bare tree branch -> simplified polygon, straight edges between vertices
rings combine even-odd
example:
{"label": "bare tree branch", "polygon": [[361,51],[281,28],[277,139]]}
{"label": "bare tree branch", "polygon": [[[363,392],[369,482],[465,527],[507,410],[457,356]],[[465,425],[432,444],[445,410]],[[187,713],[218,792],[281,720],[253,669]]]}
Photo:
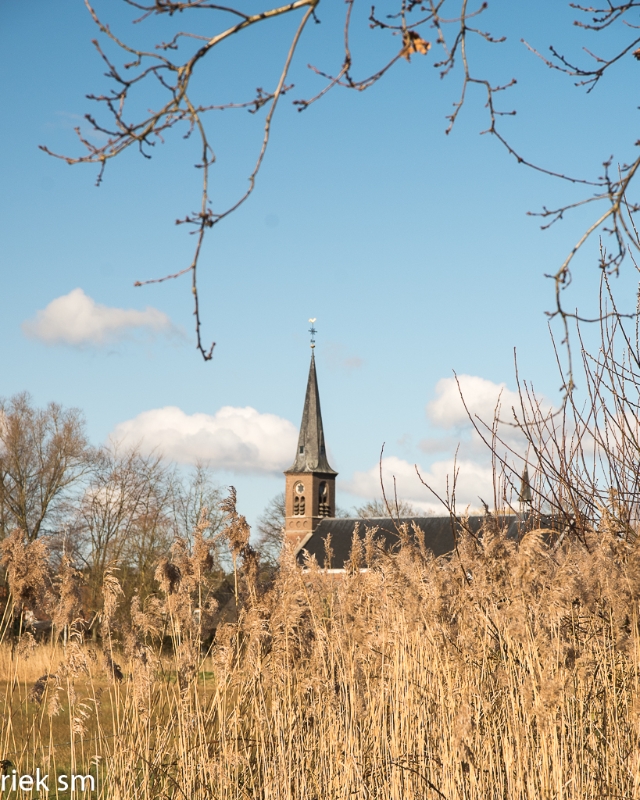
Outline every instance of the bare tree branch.
{"label": "bare tree branch", "polygon": [[[168,131],[184,123],[187,127],[185,139],[196,133],[200,144],[200,159],[196,167],[202,170],[202,191],[198,210],[176,221],[188,225],[196,239],[191,263],[165,276],[135,281],[136,286],[166,281],[190,273],[195,317],[196,346],[205,361],[211,360],[215,343],[204,347],[198,285],[198,267],[206,232],[238,209],[251,196],[268,148],[274,116],[281,97],[293,87],[286,82],[303,32],[312,18],[316,23],[320,0],[299,0],[251,14],[242,8],[198,0],[123,0],[126,4],[144,13],[134,21],[139,24],[150,17],[199,11],[198,20],[220,25],[217,34],[181,29],[150,51],[127,44],[100,18],[90,0],[84,2],[104,41],[115,47],[126,59],[120,67],[97,40],[93,42],[107,69],[111,91],[88,97],[106,110],[110,123],[104,124],[88,113],[87,124],[104,139],[95,143],[77,127],[76,132],[85,153],[80,156],[61,155],[43,147],[44,151],[71,164],[94,163],[99,167],[97,183],[102,181],[107,162],[134,146],[146,159]],[[465,0],[399,0],[383,17],[374,6],[367,17],[370,29],[399,39],[395,54],[384,58],[380,67],[362,77],[355,74],[357,63],[352,51],[351,36],[356,0],[346,0],[343,34],[342,66],[334,72],[310,64],[308,68],[326,84],[311,96],[293,100],[299,112],[307,109],[337,87],[363,92],[378,82],[402,59],[409,61],[413,55],[429,56],[439,47],[442,56],[432,61],[442,78],[459,74],[462,83],[445,131],[450,134],[473,88],[484,94],[488,126],[481,132],[493,136],[519,164],[572,185],[593,188],[593,193],[568,203],[536,212],[547,229],[572,211],[596,203],[604,205],[556,271],[547,275],[554,283],[555,304],[548,316],[561,319],[569,361],[565,389],[570,392],[574,385],[569,340],[569,321],[593,318],[565,308],[563,292],[571,285],[573,260],[595,233],[612,235],[615,245],[611,250],[601,249],[600,268],[609,273],[617,273],[627,253],[640,248],[634,217],[640,206],[629,194],[640,164],[640,158],[618,165],[615,178],[611,173],[612,157],[604,161],[604,174],[595,179],[567,174],[527,158],[511,142],[501,123],[504,117],[514,117],[516,109],[500,107],[498,96],[517,82],[515,76],[495,84],[476,70],[474,42],[498,45],[506,39],[477,25],[487,10],[487,3]],[[218,45],[240,36],[247,29],[292,15],[299,21],[283,55],[279,76],[273,89],[258,88],[253,99],[222,103],[194,101],[191,81],[201,65]],[[224,209],[213,210],[210,199],[211,168],[216,160],[206,123],[209,112],[243,108],[254,114],[266,109],[262,138],[246,189]],[[549,58],[523,40],[525,46],[549,67],[574,78],[589,92],[614,68],[631,54],[640,59],[638,28],[628,19],[640,6],[639,0],[594,7],[569,3],[578,15],[575,25],[594,34],[617,25],[622,37],[610,55],[597,55],[592,48],[583,48],[588,60],[586,66],[573,62],[552,44]],[[129,117],[133,90],[149,91],[159,85],[166,94],[166,102],[138,117]],[[181,60],[177,55],[182,47],[192,48]]]}

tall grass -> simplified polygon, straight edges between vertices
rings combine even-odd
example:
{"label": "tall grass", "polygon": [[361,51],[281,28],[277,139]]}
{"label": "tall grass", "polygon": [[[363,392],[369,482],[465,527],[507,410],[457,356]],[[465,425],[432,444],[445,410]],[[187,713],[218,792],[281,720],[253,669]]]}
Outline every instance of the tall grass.
{"label": "tall grass", "polygon": [[[239,619],[219,627],[209,655],[201,645],[203,615],[192,614],[202,590],[193,556],[180,545],[171,563],[182,576],[166,586],[161,605],[136,615],[130,631],[113,632],[103,654],[70,638],[65,648],[4,647],[0,656],[3,684],[0,754],[22,774],[40,769],[98,774],[98,796],[113,798],[437,798],[569,798],[638,797],[640,786],[639,620],[640,548],[606,527],[592,533],[586,547],[575,538],[551,549],[540,531],[528,532],[519,544],[508,540],[498,521],[490,518],[481,542],[462,532],[454,557],[436,560],[408,538],[399,554],[387,555],[376,547],[373,531],[353,555],[368,571],[351,570],[338,581],[311,564],[302,570],[287,553],[273,585],[261,592],[239,573]],[[154,646],[162,620],[175,643],[169,656]],[[39,671],[56,675],[41,682],[41,698],[34,697],[32,682]],[[113,665],[117,661],[123,676],[118,681]]]}

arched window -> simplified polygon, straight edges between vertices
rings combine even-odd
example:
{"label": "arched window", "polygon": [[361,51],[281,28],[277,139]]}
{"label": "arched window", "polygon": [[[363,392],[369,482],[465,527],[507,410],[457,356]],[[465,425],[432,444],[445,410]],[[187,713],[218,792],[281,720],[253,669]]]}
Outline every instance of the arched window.
{"label": "arched window", "polygon": [[301,482],[297,482],[294,488],[293,505],[293,512],[294,516],[304,516],[305,512],[304,484]]}
{"label": "arched window", "polygon": [[321,517],[328,517],[330,514],[329,493],[327,481],[322,481],[319,485],[318,510],[318,515]]}

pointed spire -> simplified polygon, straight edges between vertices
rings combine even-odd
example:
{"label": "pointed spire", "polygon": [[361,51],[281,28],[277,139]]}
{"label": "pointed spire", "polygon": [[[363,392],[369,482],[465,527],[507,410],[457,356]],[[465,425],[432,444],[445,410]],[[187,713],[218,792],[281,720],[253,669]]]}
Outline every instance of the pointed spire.
{"label": "pointed spire", "polygon": [[311,361],[304,406],[295,461],[287,473],[297,473],[314,472],[333,475],[338,474],[330,466],[327,460],[315,363],[314,351],[312,350]]}
{"label": "pointed spire", "polygon": [[524,504],[530,504],[532,501],[532,494],[528,470],[528,466],[526,463],[522,474],[520,494],[519,497],[520,501]]}

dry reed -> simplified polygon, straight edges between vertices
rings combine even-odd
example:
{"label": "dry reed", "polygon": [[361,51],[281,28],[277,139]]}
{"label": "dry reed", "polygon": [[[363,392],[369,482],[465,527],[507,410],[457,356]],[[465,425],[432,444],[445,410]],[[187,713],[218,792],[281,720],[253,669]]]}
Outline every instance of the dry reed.
{"label": "dry reed", "polygon": [[[195,578],[207,555],[191,555],[180,541],[173,552],[180,579],[163,578],[163,604],[144,611],[137,605],[128,639],[113,644],[124,674],[121,682],[93,650],[70,639],[65,648],[37,647],[34,652],[0,651],[5,709],[0,727],[0,755],[21,772],[73,770],[98,774],[97,796],[113,798],[371,798],[555,798],[638,797],[640,710],[638,699],[640,546],[603,527],[586,547],[575,539],[551,550],[542,534],[531,530],[518,545],[494,525],[481,540],[462,535],[455,557],[436,560],[408,540],[397,555],[384,554],[372,543],[354,550],[353,567],[337,581],[312,564],[302,570],[286,552],[275,584],[241,608],[237,621],[219,626],[210,656],[201,647],[198,606],[202,583]],[[172,656],[162,655],[152,643],[163,620],[175,643]],[[33,678],[52,675],[39,686],[39,702],[31,695]]]}

